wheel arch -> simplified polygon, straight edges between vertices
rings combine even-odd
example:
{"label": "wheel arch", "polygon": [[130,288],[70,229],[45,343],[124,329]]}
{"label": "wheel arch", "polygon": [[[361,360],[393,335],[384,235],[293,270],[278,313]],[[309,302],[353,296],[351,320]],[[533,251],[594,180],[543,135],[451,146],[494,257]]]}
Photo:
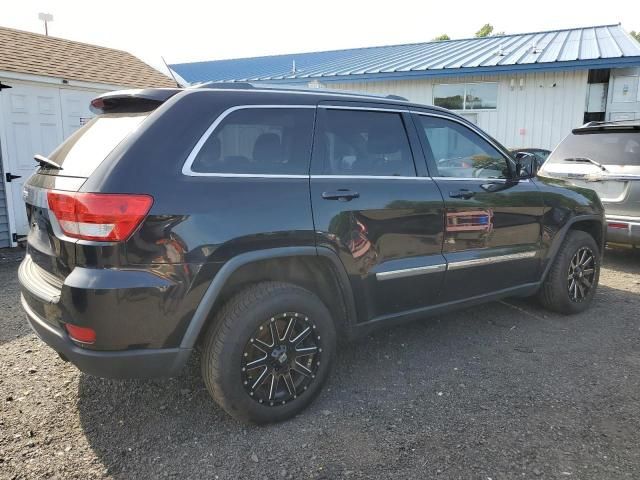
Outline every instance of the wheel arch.
{"label": "wheel arch", "polygon": [[544,281],[569,231],[574,230],[578,230],[583,231],[589,234],[594,238],[600,249],[600,255],[602,256],[604,250],[605,238],[605,233],[606,223],[601,215],[580,215],[570,218],[558,232],[555,237],[547,255],[547,263],[540,281]]}
{"label": "wheel arch", "polygon": [[212,280],[194,314],[181,343],[181,348],[194,348],[217,310],[233,295],[247,285],[263,281],[283,281],[303,287],[317,294],[329,309],[335,322],[337,333],[346,332],[355,321],[356,310],[349,280],[343,265],[334,252],[329,249],[321,247],[284,247],[248,252],[234,257],[224,264]]}

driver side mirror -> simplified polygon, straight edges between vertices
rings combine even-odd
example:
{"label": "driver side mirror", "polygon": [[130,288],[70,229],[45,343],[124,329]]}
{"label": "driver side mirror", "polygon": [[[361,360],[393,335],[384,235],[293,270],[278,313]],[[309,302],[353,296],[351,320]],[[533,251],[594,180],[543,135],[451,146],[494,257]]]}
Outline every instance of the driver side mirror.
{"label": "driver side mirror", "polygon": [[538,171],[539,167],[537,159],[535,155],[531,153],[527,152],[517,152],[513,155],[516,161],[516,174],[517,178],[524,179],[531,178],[535,177]]}

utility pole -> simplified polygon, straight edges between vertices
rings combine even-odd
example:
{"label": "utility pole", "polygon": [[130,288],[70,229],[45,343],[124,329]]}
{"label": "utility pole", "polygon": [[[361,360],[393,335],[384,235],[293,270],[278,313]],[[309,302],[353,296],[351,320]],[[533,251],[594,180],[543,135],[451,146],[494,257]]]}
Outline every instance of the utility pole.
{"label": "utility pole", "polygon": [[48,36],[48,22],[53,21],[53,15],[48,13],[39,13],[38,16],[39,20],[43,21],[44,22],[45,30],[45,35]]}

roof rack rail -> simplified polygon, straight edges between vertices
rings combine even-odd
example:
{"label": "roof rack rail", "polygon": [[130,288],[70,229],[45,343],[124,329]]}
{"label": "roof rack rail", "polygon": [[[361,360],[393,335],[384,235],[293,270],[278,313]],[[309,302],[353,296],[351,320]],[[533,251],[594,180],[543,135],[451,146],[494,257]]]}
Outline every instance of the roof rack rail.
{"label": "roof rack rail", "polygon": [[393,100],[408,101],[408,99],[402,96],[393,94],[389,94],[384,97],[385,98]]}
{"label": "roof rack rail", "polygon": [[394,100],[398,101],[409,102],[407,98],[398,95],[390,94],[386,95],[382,94],[365,94],[354,91],[342,90],[338,90],[327,88],[311,88],[307,86],[292,84],[258,83],[226,81],[211,81],[192,85],[189,88],[195,89],[200,88],[225,89],[236,90],[250,90],[254,89],[259,90],[270,90],[288,92],[305,91],[320,94],[333,94],[346,95],[364,98]]}
{"label": "roof rack rail", "polygon": [[601,121],[589,122],[580,127],[572,129],[573,134],[608,131],[633,131],[640,130],[640,119],[636,120]]}
{"label": "roof rack rail", "polygon": [[192,85],[193,88],[204,88],[227,89],[254,89],[256,88],[254,84],[247,82],[223,82],[209,81],[211,82],[206,82]]}

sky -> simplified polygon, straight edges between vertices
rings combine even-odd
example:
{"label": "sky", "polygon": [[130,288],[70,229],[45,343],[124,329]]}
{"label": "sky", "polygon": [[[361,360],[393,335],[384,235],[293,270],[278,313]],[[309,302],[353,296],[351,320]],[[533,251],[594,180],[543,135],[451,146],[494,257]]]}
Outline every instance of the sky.
{"label": "sky", "polygon": [[452,0],[436,2],[432,0],[394,1],[326,0],[322,2],[279,0],[205,1],[181,0],[113,0],[98,2],[91,0],[4,0],[0,13],[0,25],[44,34],[44,25],[38,18],[38,12],[52,13],[54,20],[48,25],[50,35],[128,51],[164,72],[162,57],[170,64],[186,62],[406,43],[424,42],[446,32],[451,38],[470,38],[484,23],[491,23],[497,32],[518,33],[571,27],[621,23],[627,31],[640,30],[640,0],[610,0],[606,2],[566,0],[505,1]]}

